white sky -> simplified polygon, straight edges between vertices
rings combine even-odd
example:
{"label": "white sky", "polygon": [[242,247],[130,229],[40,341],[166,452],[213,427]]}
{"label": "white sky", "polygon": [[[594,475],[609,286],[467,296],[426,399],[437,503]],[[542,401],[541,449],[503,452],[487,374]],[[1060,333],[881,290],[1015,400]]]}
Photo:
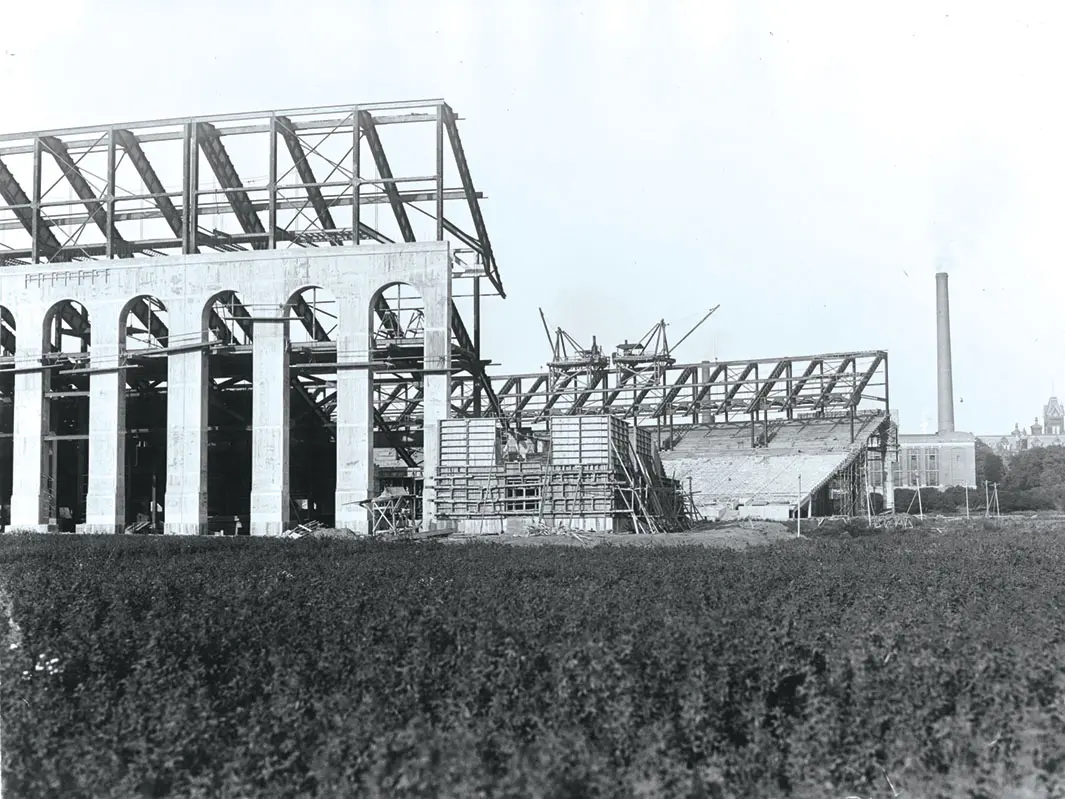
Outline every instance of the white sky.
{"label": "white sky", "polygon": [[537,370],[549,354],[536,309],[543,305],[550,323],[609,346],[641,336],[659,317],[669,320],[674,341],[713,304],[722,309],[675,354],[683,362],[881,348],[890,350],[892,399],[908,432],[935,422],[934,272],[940,258],[950,259],[957,428],[986,433],[1030,423],[1054,387],[1065,393],[1061,223],[1065,216],[1065,119],[1059,99],[1065,67],[1065,3],[1046,3],[660,0],[373,0],[274,2],[267,0],[54,0],[47,4],[0,0],[0,132],[162,117],[443,96],[464,116],[463,137],[509,297],[485,304],[484,350],[502,372]]}

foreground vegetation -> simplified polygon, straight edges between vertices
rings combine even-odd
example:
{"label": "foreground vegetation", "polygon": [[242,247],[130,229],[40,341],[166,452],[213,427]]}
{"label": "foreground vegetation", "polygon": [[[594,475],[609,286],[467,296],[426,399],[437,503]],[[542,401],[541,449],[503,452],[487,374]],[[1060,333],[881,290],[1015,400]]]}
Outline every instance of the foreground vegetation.
{"label": "foreground vegetation", "polygon": [[1050,796],[1059,794],[1065,758],[1062,607],[1065,602],[1065,535],[972,529],[940,534],[921,532],[798,541],[746,552],[691,548],[528,548],[307,541],[9,536],[0,540],[0,567],[13,624],[2,622],[3,770],[9,796],[463,796],[893,796]]}

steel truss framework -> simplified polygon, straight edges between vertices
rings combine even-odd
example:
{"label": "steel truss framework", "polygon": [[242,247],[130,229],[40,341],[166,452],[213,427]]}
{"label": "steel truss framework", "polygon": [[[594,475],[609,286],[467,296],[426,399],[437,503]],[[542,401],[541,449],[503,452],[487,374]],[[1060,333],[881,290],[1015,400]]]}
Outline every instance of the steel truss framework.
{"label": "steel truss framework", "polygon": [[[482,291],[506,296],[457,124],[460,118],[446,102],[436,99],[177,119],[0,135],[0,266],[219,252],[437,240],[452,242],[457,278],[472,278],[472,332],[453,300],[452,321],[453,365],[470,380],[473,412],[504,416],[480,356],[480,304]],[[374,358],[381,361],[375,390],[377,437],[409,466],[417,465],[414,449],[421,445],[422,339],[416,320],[402,322],[385,294],[377,301]],[[291,316],[306,330],[307,343],[293,345],[293,389],[323,432],[331,428],[335,391],[321,372],[335,364],[335,347],[329,335],[335,320],[302,297],[294,298]],[[235,294],[220,298],[208,320],[213,342],[212,403],[224,403],[238,424],[250,424],[240,405],[225,399],[250,387],[250,313]],[[156,351],[138,353],[135,390],[158,388],[165,382],[165,359]],[[156,345],[167,345],[167,328],[158,310],[147,299],[133,305],[132,317]],[[74,331],[88,328],[74,308],[62,308],[64,323]]]}
{"label": "steel truss framework", "polygon": [[[863,410],[888,411],[888,354],[883,350],[741,361],[670,364],[663,372],[661,380],[651,385],[631,384],[623,367],[603,367],[583,385],[552,383],[550,372],[492,377],[493,383],[505,416],[519,427],[535,427],[546,423],[550,416],[583,413],[611,413],[633,418],[638,423],[681,423],[788,420],[812,416],[856,415]],[[453,410],[460,415],[472,415],[472,384],[460,375],[453,382]]]}

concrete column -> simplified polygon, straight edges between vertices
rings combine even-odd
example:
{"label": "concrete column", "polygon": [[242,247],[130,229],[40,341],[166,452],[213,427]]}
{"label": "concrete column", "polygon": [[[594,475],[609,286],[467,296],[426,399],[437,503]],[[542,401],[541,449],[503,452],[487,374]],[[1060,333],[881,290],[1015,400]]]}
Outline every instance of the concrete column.
{"label": "concrete column", "polygon": [[[166,487],[164,502],[164,535],[199,535],[207,532],[207,472],[208,370],[206,353],[203,349],[193,348],[171,352],[168,356]],[[175,305],[168,312],[171,341],[190,342],[206,342],[203,321],[203,308],[197,305]]]}
{"label": "concrete column", "polygon": [[126,413],[125,372],[119,348],[119,318],[122,308],[105,306],[99,310],[93,332],[90,367],[88,488],[85,523],[78,526],[78,533],[99,534],[122,533],[125,528],[125,469]]}
{"label": "concrete column", "polygon": [[422,527],[427,528],[436,518],[436,477],[440,459],[440,434],[441,422],[448,418],[450,410],[451,382],[451,352],[450,285],[446,284],[425,292],[424,363],[424,451],[423,474],[424,478]]}
{"label": "concrete column", "polygon": [[337,393],[336,420],[337,468],[335,503],[337,527],[349,529],[359,534],[368,534],[370,530],[369,511],[358,504],[371,496],[373,491],[373,433],[372,374],[370,367],[369,307],[364,296],[354,300],[338,298]]}
{"label": "concrete column", "polygon": [[40,330],[43,322],[39,317],[23,321],[21,327],[28,332],[19,338],[15,361],[13,423],[13,476],[10,520],[12,529],[47,532],[54,512],[51,492],[55,487],[49,485],[50,468],[46,470],[46,445],[43,439],[49,428],[48,410],[44,400],[45,374],[41,369],[41,341],[33,341],[32,330]]}
{"label": "concrete column", "polygon": [[254,536],[278,535],[287,528],[290,518],[289,433],[290,403],[288,323],[282,315],[276,321],[258,319],[254,322],[253,341],[253,393],[252,472],[250,533]]}
{"label": "concrete column", "polygon": [[891,461],[896,454],[890,450],[885,453],[883,465],[884,469],[883,481],[884,503],[884,510],[890,512],[894,512],[895,508],[894,503],[894,486],[893,465]]}

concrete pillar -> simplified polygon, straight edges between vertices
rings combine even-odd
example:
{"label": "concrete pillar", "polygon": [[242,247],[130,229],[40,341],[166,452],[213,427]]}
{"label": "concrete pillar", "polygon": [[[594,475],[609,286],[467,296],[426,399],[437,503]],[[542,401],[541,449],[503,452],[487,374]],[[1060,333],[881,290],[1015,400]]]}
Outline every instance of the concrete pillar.
{"label": "concrete pillar", "polygon": [[48,410],[44,398],[46,375],[41,366],[42,341],[34,341],[29,331],[41,328],[43,321],[39,316],[19,323],[28,332],[19,338],[15,361],[13,423],[13,477],[10,522],[11,529],[47,532],[54,512],[51,492],[55,489],[49,480],[50,469],[46,469],[46,443],[43,439],[49,428]]}
{"label": "concrete pillar", "polygon": [[250,533],[254,536],[278,535],[286,529],[290,521],[289,436],[290,402],[288,321],[280,315],[276,321],[259,319],[254,322],[253,343],[252,485],[251,492]]}
{"label": "concrete pillar", "polygon": [[[166,483],[163,534],[178,535],[199,535],[207,532],[207,471],[208,369],[206,353],[203,349],[193,348],[169,352],[168,357]],[[175,305],[168,309],[171,341],[188,342],[206,341],[203,320],[203,308],[198,305]]]}
{"label": "concrete pillar", "polygon": [[122,307],[104,307],[98,311],[94,321],[90,368],[88,487],[85,522],[78,526],[78,533],[111,534],[123,532],[125,528],[125,467],[126,415],[125,372],[119,348],[119,318]]}
{"label": "concrete pillar", "polygon": [[423,511],[422,528],[427,528],[436,518],[436,477],[440,459],[440,434],[441,422],[449,417],[451,397],[451,319],[450,284],[445,284],[425,291],[424,364],[424,412]]}
{"label": "concrete pillar", "polygon": [[369,306],[364,297],[355,300],[338,298],[337,393],[336,420],[337,467],[335,504],[337,527],[349,529],[359,534],[368,534],[370,530],[369,511],[358,504],[371,496],[373,491],[373,433],[372,374],[370,366]]}

